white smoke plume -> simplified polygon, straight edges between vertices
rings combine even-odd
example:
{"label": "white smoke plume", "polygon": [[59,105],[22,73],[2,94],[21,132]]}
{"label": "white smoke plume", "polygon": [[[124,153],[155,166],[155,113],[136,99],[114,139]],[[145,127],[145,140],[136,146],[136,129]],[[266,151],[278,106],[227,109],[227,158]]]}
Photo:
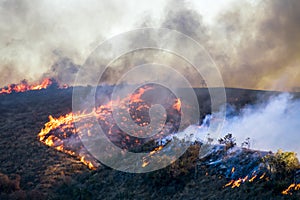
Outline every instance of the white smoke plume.
{"label": "white smoke plume", "polygon": [[270,98],[266,103],[260,103],[255,105],[247,106],[241,110],[239,114],[228,116],[224,124],[222,131],[222,137],[228,133],[232,133],[237,140],[237,145],[240,145],[249,136],[251,144],[250,148],[261,150],[276,152],[279,148],[285,151],[292,151],[297,152],[299,158],[300,154],[300,103],[300,99],[293,99],[292,95],[285,93]]}

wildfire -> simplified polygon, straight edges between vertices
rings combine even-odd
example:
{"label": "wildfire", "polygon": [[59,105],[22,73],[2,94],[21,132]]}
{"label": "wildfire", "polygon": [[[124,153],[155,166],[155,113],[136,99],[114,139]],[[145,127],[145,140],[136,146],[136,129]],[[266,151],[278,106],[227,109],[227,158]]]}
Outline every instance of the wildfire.
{"label": "wildfire", "polygon": [[235,167],[232,167],[231,172],[232,173],[236,172],[235,171]]}
{"label": "wildfire", "polygon": [[[50,78],[46,78],[40,83],[35,83],[31,85],[25,80],[22,81],[18,84],[10,84],[7,86],[1,89],[0,90],[0,95],[3,94],[9,94],[14,92],[19,93],[19,92],[23,92],[31,90],[38,90],[45,89],[52,85],[53,84],[53,80],[49,79]],[[64,87],[67,87],[65,84]]]}
{"label": "wildfire", "polygon": [[134,102],[137,103],[142,102],[142,99],[141,98],[144,93],[149,90],[153,89],[154,88],[147,86],[149,87],[142,88],[144,87],[139,88],[137,93],[132,94],[130,98],[130,102]]}
{"label": "wildfire", "polygon": [[281,192],[284,196],[285,195],[292,194],[292,191],[295,191],[300,190],[300,183],[296,184],[294,183],[292,184],[286,189]]}
{"label": "wildfire", "polygon": [[96,169],[94,165],[93,166],[92,162],[85,159],[85,156],[82,156],[80,159],[80,161],[86,165],[91,169]]}
{"label": "wildfire", "polygon": [[247,181],[248,177],[249,176],[247,176],[243,178],[239,178],[238,180],[232,180],[223,187],[226,187],[231,186],[231,188],[240,187],[241,184]]}
{"label": "wildfire", "polygon": [[[96,164],[91,161],[86,160],[85,156],[81,156],[74,151],[75,150],[65,148],[64,143],[64,139],[72,136],[69,135],[71,134],[66,134],[67,128],[69,132],[70,133],[76,135],[76,133],[73,124],[75,121],[79,120],[83,117],[85,117],[90,116],[84,114],[79,116],[72,113],[68,114],[64,116],[60,116],[59,118],[53,118],[50,114],[49,119],[49,120],[45,125],[45,126],[40,132],[38,135],[40,141],[48,146],[52,147],[57,150],[65,153],[70,155],[78,157],[80,161],[86,165],[91,169],[96,169]],[[55,130],[60,129],[64,133],[59,136],[54,134],[50,135],[48,134]]]}
{"label": "wildfire", "polygon": [[262,173],[264,174],[260,176],[260,179],[263,179],[265,177],[266,173]]}
{"label": "wildfire", "polygon": [[[254,182],[255,178],[256,180],[258,176],[258,173],[257,175],[255,170],[250,177],[249,175],[248,177],[248,175],[243,178],[239,178],[236,180],[231,180],[226,184],[222,187],[227,187],[231,186],[231,188],[241,187],[240,186],[241,184],[247,182],[247,181],[250,182]],[[265,177],[266,173],[264,173],[258,178],[261,180]],[[232,166],[231,173],[234,173],[235,172],[235,168],[233,167]],[[264,178],[268,181],[269,180],[268,177]]]}
{"label": "wildfire", "polygon": [[[137,139],[128,135],[118,128],[112,114],[113,109],[113,105],[118,105],[119,109],[117,115],[120,115],[121,123],[124,125],[133,126],[126,122],[133,120],[138,126],[145,126],[150,123],[149,114],[149,108],[152,106],[142,98],[145,92],[154,88],[152,87],[146,87],[144,88],[140,88],[134,93],[128,96],[123,99],[119,99],[114,102],[110,101],[106,104],[101,105],[89,112],[71,113],[55,118],[50,115],[48,121],[38,135],[39,140],[46,145],[51,147],[57,150],[71,155],[76,157],[91,169],[95,169],[97,167],[97,163],[93,158],[84,148],[79,138],[78,133],[81,129],[87,129],[89,134],[93,134],[94,123],[89,123],[89,120],[96,117],[106,135],[111,141],[116,142],[116,145],[121,145],[122,149],[132,145],[135,146],[142,143],[144,139]],[[149,152],[149,156],[144,158],[142,166],[143,168],[149,164],[148,158],[161,150],[164,147],[160,146]],[[175,100],[175,104],[168,106],[173,109],[180,109],[181,104],[180,100]],[[167,133],[168,129],[162,131],[155,137],[159,137]],[[82,122],[83,119],[86,122],[75,128],[74,123],[78,122]],[[130,118],[126,117],[125,112],[130,113]],[[67,141],[72,137],[72,143]],[[74,140],[77,146],[72,145]],[[128,127],[133,131],[136,129]],[[129,105],[125,104],[129,102]]]}
{"label": "wildfire", "polygon": [[156,154],[163,149],[163,146],[160,146],[156,148],[147,155],[148,156],[143,157],[143,160],[142,167],[146,167],[150,162],[149,163],[149,158],[155,154]]}
{"label": "wildfire", "polygon": [[254,180],[257,176],[256,174],[255,176],[254,176],[248,180],[250,181],[248,182],[253,182]]}
{"label": "wildfire", "polygon": [[179,113],[181,109],[181,101],[178,97],[175,101],[175,105],[174,103],[173,108],[177,110]]}
{"label": "wildfire", "polygon": [[149,163],[149,161],[145,160],[143,160],[143,162],[142,167],[146,167]]}

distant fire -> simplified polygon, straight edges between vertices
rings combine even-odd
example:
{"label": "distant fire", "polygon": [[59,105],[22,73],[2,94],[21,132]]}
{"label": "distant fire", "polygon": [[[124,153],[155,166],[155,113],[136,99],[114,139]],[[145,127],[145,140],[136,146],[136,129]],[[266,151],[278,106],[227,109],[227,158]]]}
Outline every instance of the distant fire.
{"label": "distant fire", "polygon": [[[130,126],[132,125],[127,125],[129,120],[142,127],[147,126],[150,122],[149,110],[152,104],[158,103],[157,102],[150,102],[143,98],[147,92],[151,92],[155,93],[156,88],[151,86],[145,86],[140,88],[135,92],[120,100],[109,101],[108,103],[95,107],[91,112],[71,113],[55,118],[49,115],[49,120],[45,125],[38,135],[38,137],[41,142],[58,150],[76,157],[91,169],[97,168],[97,163],[93,157],[87,152],[81,143],[78,134],[78,132],[82,129],[88,130],[89,134],[94,134],[93,129],[95,128],[93,123],[88,123],[91,118],[96,118],[102,129],[108,138],[116,145],[124,149],[128,149],[143,144],[146,139],[131,136],[124,132],[119,128],[114,120],[113,113],[113,105],[118,105],[118,118],[122,120],[120,122],[123,126]],[[153,137],[160,138],[172,132],[176,131],[177,124],[180,117],[181,101],[173,97],[173,101],[167,101],[163,103],[168,117],[166,122],[173,125],[163,129]],[[149,157],[143,158],[143,163],[141,167],[146,167],[149,163],[148,158],[162,149],[162,145],[149,153]],[[74,123],[78,122],[82,122],[83,119],[85,123],[80,126],[75,128]],[[128,127],[130,130],[135,131],[135,128]],[[124,114],[129,112],[130,118]],[[136,135],[140,135],[142,133],[137,132]],[[159,98],[154,98],[155,101]],[[173,104],[169,102],[175,102]]]}
{"label": "distant fire", "polygon": [[[17,84],[9,84],[9,85],[5,87],[0,89],[0,95],[13,93],[14,92],[16,93],[29,91],[32,90],[38,90],[45,89],[54,84],[54,80],[49,78],[45,78],[45,79],[40,82],[41,83],[36,83],[30,84],[25,80],[24,80]],[[61,86],[64,88],[65,88],[68,86],[66,85]]]}

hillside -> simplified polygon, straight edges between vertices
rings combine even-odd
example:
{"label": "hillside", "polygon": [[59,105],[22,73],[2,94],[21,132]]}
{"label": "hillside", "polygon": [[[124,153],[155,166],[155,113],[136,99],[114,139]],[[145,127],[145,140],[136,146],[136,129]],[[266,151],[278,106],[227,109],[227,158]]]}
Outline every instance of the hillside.
{"label": "hillside", "polygon": [[[56,117],[69,113],[72,109],[72,88],[62,89],[49,88],[44,90],[15,93],[0,96],[0,193],[0,199],[124,199],[169,199],[299,199],[299,192],[291,196],[282,196],[281,191],[290,184],[284,180],[280,184],[276,181],[261,181],[243,184],[237,188],[224,187],[231,177],[221,171],[219,165],[212,166],[206,159],[198,159],[199,149],[204,146],[200,144],[192,144],[188,151],[178,160],[173,164],[164,169],[144,174],[133,174],[116,171],[102,165],[95,170],[91,170],[80,162],[76,157],[65,154],[43,144],[38,140],[37,135],[47,121],[49,115]],[[276,92],[270,92],[236,89],[226,89],[228,102],[235,105],[239,108],[255,102],[260,96],[270,96]],[[203,116],[210,112],[209,108],[208,91],[204,89],[196,89]],[[209,158],[217,160],[220,158]]]}

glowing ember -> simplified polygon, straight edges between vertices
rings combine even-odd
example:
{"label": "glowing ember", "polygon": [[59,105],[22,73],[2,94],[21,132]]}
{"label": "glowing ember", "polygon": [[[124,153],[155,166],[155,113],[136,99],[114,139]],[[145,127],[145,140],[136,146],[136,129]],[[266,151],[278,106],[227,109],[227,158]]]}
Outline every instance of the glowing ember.
{"label": "glowing ember", "polygon": [[143,162],[142,167],[146,167],[149,163],[149,161],[143,160]]}
{"label": "glowing ember", "polygon": [[152,158],[150,157],[156,154],[163,149],[163,146],[160,146],[156,148],[147,155],[148,156],[143,157],[143,160],[142,167],[146,167],[149,163],[149,159]]}
{"label": "glowing ember", "polygon": [[[72,112],[63,116],[56,118],[49,116],[49,120],[45,125],[38,135],[39,140],[43,143],[55,149],[76,157],[91,169],[95,169],[97,167],[97,163],[95,160],[87,151],[83,146],[78,135],[78,132],[83,129],[87,130],[88,134],[94,134],[94,124],[88,121],[96,118],[102,129],[108,138],[116,145],[124,149],[128,149],[143,144],[145,139],[133,137],[125,133],[117,126],[113,116],[113,105],[118,105],[118,112],[117,114],[121,120],[122,125],[128,125],[129,130],[135,131],[134,127],[126,122],[130,120],[134,121],[138,126],[147,126],[150,122],[149,111],[151,104],[143,99],[144,93],[150,90],[153,90],[153,87],[140,88],[134,93],[121,100],[110,101],[106,104],[100,105],[89,112],[73,113]],[[172,129],[168,126],[160,131],[153,139],[159,138],[176,130],[176,118],[174,121],[174,110],[180,109],[181,105],[181,101],[177,99],[174,104],[168,105],[169,101],[165,104],[167,113],[171,115],[169,118],[174,125]],[[160,146],[149,152],[149,156],[144,158],[143,161],[142,167],[146,167],[149,163],[148,159],[159,151],[164,147]],[[75,128],[74,123],[85,121]],[[130,113],[130,119],[124,112]],[[143,134],[138,132],[136,135]],[[171,123],[167,121],[166,123]]]}
{"label": "glowing ember", "polygon": [[[18,84],[10,84],[7,86],[1,89],[0,90],[0,95],[3,94],[9,94],[13,92],[19,93],[17,92],[23,92],[31,90],[38,90],[45,89],[52,85],[53,84],[53,80],[46,78],[41,83],[29,84],[28,84],[26,80],[22,81]],[[68,85],[64,85],[64,88],[68,87],[66,86]]]}
{"label": "glowing ember", "polygon": [[250,181],[248,182],[253,182],[254,180],[257,176],[256,174],[255,176],[254,176],[248,180]]}
{"label": "glowing ember", "polygon": [[235,168],[233,167],[232,166],[231,173],[234,173],[235,172]]}
{"label": "glowing ember", "polygon": [[162,150],[163,146],[160,146],[156,148],[148,154],[150,155],[150,156],[161,150]]}
{"label": "glowing ember", "polygon": [[263,173],[263,175],[261,175],[259,179],[263,179],[265,177],[266,173]]}

